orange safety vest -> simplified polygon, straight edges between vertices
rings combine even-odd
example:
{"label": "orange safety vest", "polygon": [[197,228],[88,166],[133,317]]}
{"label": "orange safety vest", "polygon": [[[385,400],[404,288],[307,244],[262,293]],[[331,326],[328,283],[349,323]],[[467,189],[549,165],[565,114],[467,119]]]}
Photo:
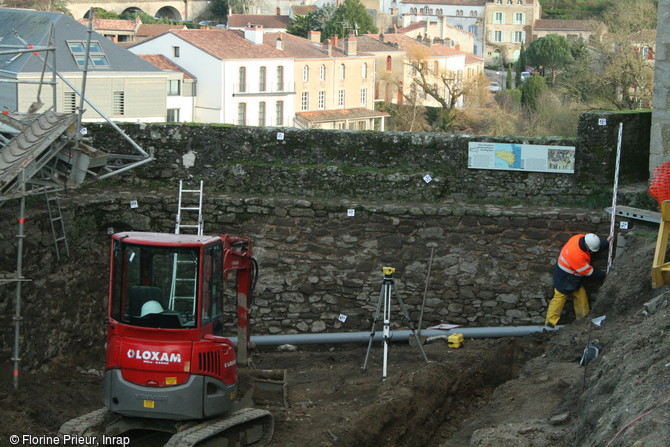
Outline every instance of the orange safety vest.
{"label": "orange safety vest", "polygon": [[578,234],[569,239],[562,249],[558,258],[558,266],[564,271],[573,275],[590,276],[594,270],[590,264],[591,258],[591,254],[581,249],[579,245],[580,238],[584,237],[584,234]]}

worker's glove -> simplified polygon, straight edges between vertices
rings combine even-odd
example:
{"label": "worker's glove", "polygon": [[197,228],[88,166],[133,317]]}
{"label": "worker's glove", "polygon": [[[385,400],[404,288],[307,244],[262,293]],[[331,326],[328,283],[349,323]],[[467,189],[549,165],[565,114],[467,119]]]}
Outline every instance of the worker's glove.
{"label": "worker's glove", "polygon": [[606,276],[606,272],[602,270],[596,269],[595,268],[592,276],[597,279],[600,280],[604,280]]}

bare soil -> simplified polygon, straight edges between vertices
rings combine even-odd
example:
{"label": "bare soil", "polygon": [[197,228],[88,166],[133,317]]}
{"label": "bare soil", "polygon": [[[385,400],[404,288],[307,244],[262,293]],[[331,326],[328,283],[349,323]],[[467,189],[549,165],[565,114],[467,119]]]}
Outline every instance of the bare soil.
{"label": "bare soil", "polygon": [[[372,344],[367,371],[362,371],[368,344],[298,347],[294,352],[259,346],[253,354],[253,368],[287,370],[288,405],[267,407],[275,414],[276,430],[271,445],[276,447],[328,446],[441,446],[441,447],[670,447],[670,308],[666,288],[652,290],[649,282],[655,242],[649,238],[632,238],[627,248],[616,260],[604,284],[593,297],[593,309],[589,320],[568,323],[560,329],[512,339],[467,339],[460,349],[449,348],[445,339],[429,340],[424,346],[429,361],[427,364],[418,347],[405,342],[392,344],[389,356],[388,377],[382,381],[382,345]],[[9,445],[8,436],[55,434],[63,421],[101,407],[101,379],[104,358],[58,359],[20,377],[20,386],[17,392],[11,384],[11,364],[0,365],[0,446]],[[596,341],[602,345],[602,353],[584,368],[577,361],[588,341]],[[660,308],[654,309],[642,305],[656,297]],[[607,315],[600,327],[590,321],[590,318]],[[242,385],[248,372],[241,369]]]}

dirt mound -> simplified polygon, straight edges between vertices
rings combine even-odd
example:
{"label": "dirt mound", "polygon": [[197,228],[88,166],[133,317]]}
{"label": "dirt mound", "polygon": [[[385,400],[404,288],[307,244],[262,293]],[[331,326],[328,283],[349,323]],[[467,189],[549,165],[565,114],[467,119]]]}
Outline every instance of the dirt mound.
{"label": "dirt mound", "polygon": [[[396,447],[440,446],[445,447],[621,447],[625,446],[668,447],[670,436],[670,311],[667,288],[652,290],[650,284],[651,261],[655,244],[652,238],[632,238],[624,252],[619,254],[607,278],[597,294],[591,317],[607,315],[600,327],[587,320],[567,324],[560,329],[519,338],[466,340],[462,349],[451,349],[443,339],[423,345],[430,362],[426,365],[417,347],[405,343],[393,343],[388,356],[389,372],[387,380],[381,380],[382,348],[376,344],[372,346],[367,372],[361,370],[368,345],[299,347],[294,351],[283,351],[270,347],[259,348],[252,356],[256,369],[286,369],[289,385],[288,407],[270,407],[276,419],[275,447],[375,446]],[[0,427],[0,445],[5,445],[9,434],[54,434],[62,422],[101,406],[100,374],[104,366],[102,357],[74,366],[64,360],[22,376],[20,390],[14,391],[9,380],[0,381],[0,417],[7,422]],[[584,368],[576,361],[589,341],[602,345],[601,354]],[[10,377],[10,365],[2,365],[2,377]]]}

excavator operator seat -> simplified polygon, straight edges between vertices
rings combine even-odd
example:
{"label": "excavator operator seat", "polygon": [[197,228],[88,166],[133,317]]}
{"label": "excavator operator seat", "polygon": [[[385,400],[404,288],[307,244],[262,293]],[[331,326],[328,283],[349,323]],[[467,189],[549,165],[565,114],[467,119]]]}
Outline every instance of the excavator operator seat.
{"label": "excavator operator seat", "polygon": [[145,286],[134,286],[129,289],[128,294],[129,315],[132,317],[141,317],[148,313],[154,313],[156,311],[144,312],[144,306],[149,302],[154,301],[162,309],[162,305],[163,299],[161,289],[157,287]]}

